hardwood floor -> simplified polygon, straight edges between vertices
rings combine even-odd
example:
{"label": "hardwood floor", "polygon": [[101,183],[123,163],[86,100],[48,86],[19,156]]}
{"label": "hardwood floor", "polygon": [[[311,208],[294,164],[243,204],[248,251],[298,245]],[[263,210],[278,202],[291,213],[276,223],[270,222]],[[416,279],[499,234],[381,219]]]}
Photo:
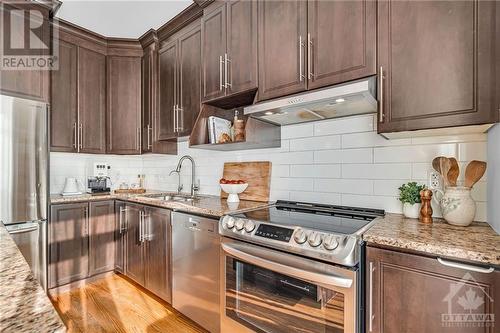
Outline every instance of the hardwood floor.
{"label": "hardwood floor", "polygon": [[119,275],[112,275],[79,288],[50,297],[53,303],[67,327],[69,333],[80,332],[165,332],[207,332],[168,304],[153,296],[134,284]]}

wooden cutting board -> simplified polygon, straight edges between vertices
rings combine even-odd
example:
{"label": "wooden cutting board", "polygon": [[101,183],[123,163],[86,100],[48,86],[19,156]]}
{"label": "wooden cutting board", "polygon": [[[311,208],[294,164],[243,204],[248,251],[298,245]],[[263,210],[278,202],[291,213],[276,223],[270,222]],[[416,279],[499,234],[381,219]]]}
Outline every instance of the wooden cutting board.
{"label": "wooden cutting board", "polygon": [[[241,200],[246,200],[268,202],[269,200],[271,173],[271,162],[267,161],[259,161],[257,162],[226,162],[224,165],[224,169],[222,178],[229,180],[236,180],[240,179],[245,180],[248,184],[248,188],[242,193],[238,195]],[[221,192],[221,198],[227,198],[228,194],[222,191]]]}

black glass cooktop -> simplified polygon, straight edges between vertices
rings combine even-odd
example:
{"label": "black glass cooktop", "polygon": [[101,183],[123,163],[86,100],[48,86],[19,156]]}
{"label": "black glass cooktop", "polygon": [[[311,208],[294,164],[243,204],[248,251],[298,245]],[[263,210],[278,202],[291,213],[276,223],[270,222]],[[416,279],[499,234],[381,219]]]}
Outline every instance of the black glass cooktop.
{"label": "black glass cooktop", "polygon": [[352,207],[328,205],[286,201],[278,201],[275,205],[253,211],[232,215],[239,217],[277,224],[284,226],[295,227],[297,226],[325,232],[329,232],[343,234],[352,234],[362,228],[377,217],[385,214],[384,210],[370,209],[356,207]]}

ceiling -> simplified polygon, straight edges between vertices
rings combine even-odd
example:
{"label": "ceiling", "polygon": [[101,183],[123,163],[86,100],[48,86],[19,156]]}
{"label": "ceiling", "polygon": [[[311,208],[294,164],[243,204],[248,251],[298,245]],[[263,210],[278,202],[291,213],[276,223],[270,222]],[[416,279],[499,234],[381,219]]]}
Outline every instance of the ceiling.
{"label": "ceiling", "polygon": [[107,37],[137,38],[147,31],[152,28],[156,29],[160,27],[194,2],[191,0],[107,0],[103,1],[93,0],[63,0],[63,4],[55,16]]}

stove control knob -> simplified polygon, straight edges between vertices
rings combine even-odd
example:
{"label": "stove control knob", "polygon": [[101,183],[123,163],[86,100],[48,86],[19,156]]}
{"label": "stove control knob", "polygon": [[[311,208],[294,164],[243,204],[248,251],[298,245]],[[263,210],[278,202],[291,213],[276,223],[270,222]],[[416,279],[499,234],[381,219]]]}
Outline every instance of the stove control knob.
{"label": "stove control knob", "polygon": [[228,216],[225,218],[224,225],[225,225],[227,229],[232,229],[234,227],[235,223],[235,219],[232,217]]}
{"label": "stove control knob", "polygon": [[310,246],[314,247],[318,247],[322,242],[322,235],[316,232],[312,232],[309,236],[308,242]]}
{"label": "stove control knob", "polygon": [[255,223],[252,221],[251,220],[247,220],[244,224],[244,228],[246,232],[250,233],[251,232],[255,229]]}
{"label": "stove control knob", "polygon": [[307,236],[306,232],[301,229],[298,229],[295,233],[294,238],[295,242],[299,244],[302,244],[306,242],[308,237]]}
{"label": "stove control knob", "polygon": [[323,241],[323,244],[324,248],[330,251],[334,250],[335,249],[339,246],[339,243],[334,235],[328,234],[330,235],[326,235]]}
{"label": "stove control knob", "polygon": [[243,219],[237,219],[235,222],[235,226],[236,230],[241,231],[243,229],[245,222]]}

